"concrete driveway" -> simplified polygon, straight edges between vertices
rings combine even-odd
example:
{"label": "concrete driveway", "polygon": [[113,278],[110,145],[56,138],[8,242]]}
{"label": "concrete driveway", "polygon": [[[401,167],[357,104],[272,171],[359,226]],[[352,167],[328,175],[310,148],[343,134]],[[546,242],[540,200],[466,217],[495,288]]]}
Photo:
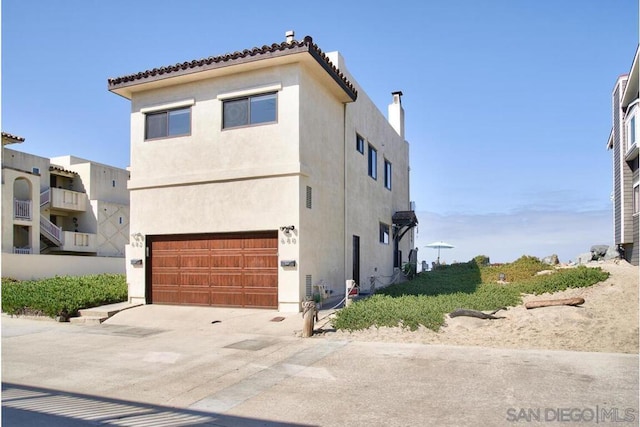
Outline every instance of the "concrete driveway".
{"label": "concrete driveway", "polygon": [[256,426],[261,425],[384,426],[432,425],[447,426],[561,423],[571,425],[638,425],[638,355],[442,346],[414,344],[361,342],[332,339],[330,334],[305,340],[294,334],[302,325],[301,315],[271,311],[148,305],[124,311],[98,326],[62,324],[49,321],[2,317],[2,420],[4,425],[55,426],[106,425],[135,426]]}

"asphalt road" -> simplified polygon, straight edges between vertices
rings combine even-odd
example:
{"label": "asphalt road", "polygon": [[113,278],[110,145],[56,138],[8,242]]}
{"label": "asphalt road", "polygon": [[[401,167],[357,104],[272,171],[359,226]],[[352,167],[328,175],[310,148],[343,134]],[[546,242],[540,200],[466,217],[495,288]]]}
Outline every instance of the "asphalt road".
{"label": "asphalt road", "polygon": [[640,422],[638,407],[638,355],[362,342],[331,339],[331,334],[302,340],[294,334],[302,325],[301,315],[285,315],[273,311],[157,306],[144,306],[122,312],[100,326],[83,326],[2,316],[2,426],[63,426],[108,425],[131,426],[264,426],[281,425],[364,426],[450,426],[567,425],[572,426],[595,425],[637,426]]}

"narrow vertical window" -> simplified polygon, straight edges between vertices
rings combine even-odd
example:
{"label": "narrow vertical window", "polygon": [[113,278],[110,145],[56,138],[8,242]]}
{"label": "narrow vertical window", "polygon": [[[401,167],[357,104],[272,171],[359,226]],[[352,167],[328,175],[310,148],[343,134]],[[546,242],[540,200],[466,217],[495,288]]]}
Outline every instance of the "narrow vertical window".
{"label": "narrow vertical window", "polygon": [[636,116],[632,116],[630,120],[630,126],[629,137],[630,145],[632,145],[637,142],[636,141],[636,124],[635,122]]}
{"label": "narrow vertical window", "polygon": [[389,244],[389,226],[388,224],[380,223],[379,239],[380,243],[387,244]]}
{"label": "narrow vertical window", "polygon": [[368,149],[368,175],[373,178],[377,180],[377,150],[369,144]]}
{"label": "narrow vertical window", "polygon": [[112,180],[112,187],[116,187],[116,180]]}
{"label": "narrow vertical window", "polygon": [[356,149],[359,153],[364,154],[364,138],[358,134],[356,134]]}
{"label": "narrow vertical window", "polygon": [[636,184],[633,188],[633,198],[632,203],[633,201],[633,214],[637,214],[640,213],[640,184]]}
{"label": "narrow vertical window", "polygon": [[392,186],[392,167],[391,163],[387,160],[385,158],[384,164],[385,166],[384,171],[385,173],[384,178],[384,182],[385,188],[391,190]]}
{"label": "narrow vertical window", "polygon": [[308,186],[306,188],[306,207],[309,209],[313,208],[312,207],[312,188]]}

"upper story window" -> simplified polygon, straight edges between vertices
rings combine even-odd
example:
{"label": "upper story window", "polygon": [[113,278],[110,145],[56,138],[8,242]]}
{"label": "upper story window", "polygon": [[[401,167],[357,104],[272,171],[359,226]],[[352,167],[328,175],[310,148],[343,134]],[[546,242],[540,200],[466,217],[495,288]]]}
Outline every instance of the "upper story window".
{"label": "upper story window", "polygon": [[635,215],[640,213],[640,184],[636,184],[633,188],[633,200],[632,198],[633,206],[633,214]]}
{"label": "upper story window", "polygon": [[369,145],[368,148],[368,175],[373,178],[377,180],[377,151],[373,146]]}
{"label": "upper story window", "polygon": [[384,182],[385,188],[391,190],[392,186],[392,164],[386,159],[385,158],[384,165],[384,174],[385,172],[384,178]]}
{"label": "upper story window", "polygon": [[635,115],[631,117],[629,124],[629,147],[635,143],[636,143],[636,117]]}
{"label": "upper story window", "polygon": [[358,134],[356,134],[356,148],[359,153],[364,154],[364,138]]}
{"label": "upper story window", "polygon": [[191,132],[191,107],[171,110],[152,112],[147,113],[145,117],[145,140],[174,136],[189,135]]}
{"label": "upper story window", "polygon": [[240,98],[230,99],[223,101],[223,129],[260,124],[276,122],[277,118],[277,93],[269,93],[267,94],[253,95]]}

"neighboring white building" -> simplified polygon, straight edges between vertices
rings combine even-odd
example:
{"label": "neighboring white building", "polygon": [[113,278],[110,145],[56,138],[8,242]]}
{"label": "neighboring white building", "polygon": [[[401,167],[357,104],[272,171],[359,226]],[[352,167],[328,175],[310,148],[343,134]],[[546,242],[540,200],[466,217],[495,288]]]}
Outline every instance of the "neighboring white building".
{"label": "neighboring white building", "polygon": [[639,166],[640,113],[639,96],[640,74],[639,54],[637,48],[629,74],[621,75],[617,80],[612,93],[612,128],[607,146],[613,153],[613,220],[614,242],[626,260],[635,265],[639,265],[640,237],[640,189]]}
{"label": "neighboring white building", "polygon": [[2,132],[2,252],[25,255],[34,254],[85,255],[103,257],[124,257],[129,237],[129,195],[126,186],[128,179],[128,171],[71,156],[58,157],[50,159],[9,149],[6,145],[24,142],[24,138]]}
{"label": "neighboring white building", "polygon": [[277,308],[282,311],[299,311],[301,301],[312,294],[313,286],[322,283],[336,295],[344,294],[345,279],[353,279],[366,291],[372,282],[389,283],[414,247],[413,227],[418,223],[409,201],[409,146],[404,137],[404,115],[400,92],[393,93],[387,121],[347,71],[340,53],[324,54],[309,36],[298,42],[289,32],[285,42],[187,62],[108,80],[109,90],[131,101],[131,159],[129,188],[131,197],[131,243],[127,247],[127,278],[131,302]]}

